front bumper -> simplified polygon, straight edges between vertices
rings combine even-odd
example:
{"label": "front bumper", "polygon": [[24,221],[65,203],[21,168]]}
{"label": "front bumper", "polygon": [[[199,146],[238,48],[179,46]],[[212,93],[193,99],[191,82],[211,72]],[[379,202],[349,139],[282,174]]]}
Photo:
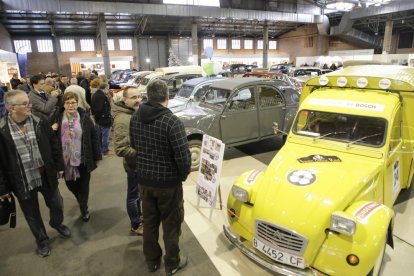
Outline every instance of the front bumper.
{"label": "front bumper", "polygon": [[308,268],[304,269],[298,269],[281,263],[271,262],[268,261],[259,256],[256,252],[247,247],[239,240],[238,236],[231,231],[230,228],[223,225],[224,233],[228,240],[238,248],[239,248],[241,252],[257,263],[266,268],[274,272],[279,273],[284,275],[299,276],[305,276],[326,275],[316,270],[312,270]]}

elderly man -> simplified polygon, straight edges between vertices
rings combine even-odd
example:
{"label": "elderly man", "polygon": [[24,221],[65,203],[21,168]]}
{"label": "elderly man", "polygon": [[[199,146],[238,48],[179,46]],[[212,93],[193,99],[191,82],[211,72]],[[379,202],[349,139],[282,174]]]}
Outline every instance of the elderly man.
{"label": "elderly man", "polygon": [[85,89],[78,85],[78,83],[77,78],[74,77],[70,79],[70,86],[69,86],[64,90],[65,94],[67,92],[72,92],[78,96],[78,107],[80,107],[85,110],[89,112],[90,108],[90,106],[87,102],[85,96]]}
{"label": "elderly man", "polygon": [[129,137],[129,127],[131,118],[136,109],[137,110],[140,103],[140,93],[136,87],[126,87],[123,92],[123,100],[115,104],[112,109],[115,117],[114,122],[114,150],[117,155],[124,158],[123,162],[124,168],[127,174],[127,190],[126,205],[127,211],[131,224],[131,233],[135,233],[139,235],[143,235],[143,224],[141,218],[141,213],[140,200],[138,188],[138,183],[136,169],[136,151],[131,147]]}
{"label": "elderly man", "polygon": [[41,117],[33,116],[31,110],[32,106],[26,93],[19,90],[12,90],[5,95],[5,104],[9,114],[0,120],[0,164],[5,173],[6,181],[0,183],[0,200],[9,197],[10,191],[14,193],[18,200],[24,216],[36,240],[38,256],[45,257],[50,254],[49,239],[39,211],[38,193],[42,194],[50,212],[49,225],[58,231],[61,236],[67,238],[71,235],[69,228],[63,224],[63,200],[58,188],[58,178],[63,176],[63,167],[62,152],[56,137],[47,121]]}
{"label": "elderly man", "polygon": [[43,87],[45,83],[44,79],[40,76],[36,75],[30,79],[31,85],[33,89],[31,91],[28,96],[32,105],[32,110],[33,114],[37,116],[41,115],[45,116],[49,118],[53,115],[56,109],[56,105],[58,102],[58,98],[59,94],[57,90],[54,90],[49,94],[44,91]]}
{"label": "elderly man", "polygon": [[190,172],[191,158],[184,125],[168,108],[169,97],[167,84],[161,80],[156,80],[147,87],[148,101],[140,106],[131,119],[130,131],[131,147],[137,151],[137,159],[136,166],[145,224],[143,239],[143,249],[149,272],[155,272],[160,266],[162,250],[158,242],[159,236],[159,228],[161,221],[163,228],[163,237],[165,248],[165,254],[164,258],[166,275],[173,275],[187,264],[187,257],[180,257],[179,238],[184,217],[183,196],[182,182],[185,181]]}

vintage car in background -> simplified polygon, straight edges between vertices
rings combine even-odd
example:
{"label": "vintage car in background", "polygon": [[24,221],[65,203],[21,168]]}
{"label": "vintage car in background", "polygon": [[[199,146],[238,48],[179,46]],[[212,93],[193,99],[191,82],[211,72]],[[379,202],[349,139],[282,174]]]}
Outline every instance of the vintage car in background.
{"label": "vintage car in background", "polygon": [[168,108],[173,112],[178,112],[191,107],[197,106],[211,84],[217,81],[224,80],[226,78],[214,77],[199,77],[201,78],[196,78],[186,81],[178,92],[174,98],[169,100]]}
{"label": "vintage car in background", "polygon": [[290,127],[298,106],[299,94],[288,83],[278,80],[271,80],[255,78],[232,78],[212,83],[198,106],[181,111],[175,114],[183,121],[189,142],[192,159],[192,170],[196,170],[199,166],[203,134],[207,134],[221,140],[228,146],[234,146],[261,140],[271,137],[275,135],[272,128],[272,123],[277,122],[286,132]]}
{"label": "vintage car in background", "polygon": [[174,98],[177,93],[186,81],[192,79],[202,77],[202,73],[196,74],[191,74],[185,73],[187,74],[182,74],[178,73],[180,74],[173,74],[162,77],[160,79],[166,82],[168,87],[169,97],[170,99]]}
{"label": "vintage car in background", "polygon": [[131,75],[137,72],[135,69],[127,69],[122,71],[117,74],[117,77],[108,81],[111,90],[112,89],[118,89],[120,88],[120,84],[123,83],[127,82],[127,81]]}
{"label": "vintage car in background", "polygon": [[269,68],[269,72],[277,72],[285,74],[288,74],[290,68],[293,67],[293,64],[274,64]]}
{"label": "vintage car in background", "polygon": [[249,257],[272,271],[288,275],[379,275],[386,245],[393,246],[393,231],[394,213],[392,208],[401,190],[409,188],[413,179],[414,115],[414,67],[383,66],[353,66],[308,80],[301,95],[299,109],[285,144],[264,171],[252,170],[242,174],[234,184],[227,203],[229,226],[224,226],[224,233],[228,239]]}
{"label": "vintage car in background", "polygon": [[122,83],[119,86],[122,88],[129,86],[131,86],[138,87],[146,76],[154,72],[155,71],[140,71],[132,74],[127,81],[128,82]]}

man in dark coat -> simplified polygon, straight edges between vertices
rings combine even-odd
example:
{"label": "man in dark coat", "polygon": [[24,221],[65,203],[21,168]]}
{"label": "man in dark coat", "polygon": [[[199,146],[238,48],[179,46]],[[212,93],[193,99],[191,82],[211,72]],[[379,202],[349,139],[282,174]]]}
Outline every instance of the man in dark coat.
{"label": "man in dark coat", "polygon": [[63,200],[58,188],[58,177],[63,176],[63,166],[62,153],[57,140],[46,118],[32,115],[28,95],[23,91],[15,90],[7,93],[4,99],[9,115],[0,119],[0,165],[5,175],[6,181],[0,183],[0,199],[7,198],[12,191],[17,198],[27,222],[36,240],[38,256],[47,257],[50,253],[47,233],[40,214],[38,199],[38,192],[42,194],[50,211],[50,226],[58,231],[62,237],[68,238],[71,234],[69,228],[63,224]]}
{"label": "man in dark coat", "polygon": [[161,80],[156,80],[147,87],[148,102],[141,104],[138,110],[132,117],[130,127],[130,135],[131,147],[137,151],[137,175],[143,208],[144,222],[143,249],[149,272],[154,272],[159,268],[162,255],[162,251],[158,242],[159,236],[159,226],[162,221],[163,227],[163,237],[165,248],[164,262],[167,275],[173,275],[187,264],[187,257],[180,257],[179,238],[184,217],[183,196],[182,182],[185,181],[190,172],[191,162],[191,156],[184,126],[182,122],[168,109],[168,88],[165,82]]}
{"label": "man in dark coat", "polygon": [[98,90],[94,94],[92,99],[91,110],[96,122],[99,135],[101,138],[101,148],[103,156],[114,155],[109,149],[109,135],[110,137],[112,123],[111,108],[110,102],[108,97],[109,87],[108,83],[101,83]]}

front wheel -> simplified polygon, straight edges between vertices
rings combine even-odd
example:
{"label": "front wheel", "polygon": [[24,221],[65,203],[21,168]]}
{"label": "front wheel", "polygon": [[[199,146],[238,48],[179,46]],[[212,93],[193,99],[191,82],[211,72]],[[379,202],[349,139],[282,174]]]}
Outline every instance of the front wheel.
{"label": "front wheel", "polygon": [[385,239],[379,255],[374,265],[374,266],[368,274],[368,276],[378,276],[380,272],[383,260],[385,253],[386,246],[388,234]]}
{"label": "front wheel", "polygon": [[191,157],[191,171],[195,171],[198,170],[200,162],[201,155],[201,151],[202,141],[200,140],[190,140],[189,142],[189,146]]}

